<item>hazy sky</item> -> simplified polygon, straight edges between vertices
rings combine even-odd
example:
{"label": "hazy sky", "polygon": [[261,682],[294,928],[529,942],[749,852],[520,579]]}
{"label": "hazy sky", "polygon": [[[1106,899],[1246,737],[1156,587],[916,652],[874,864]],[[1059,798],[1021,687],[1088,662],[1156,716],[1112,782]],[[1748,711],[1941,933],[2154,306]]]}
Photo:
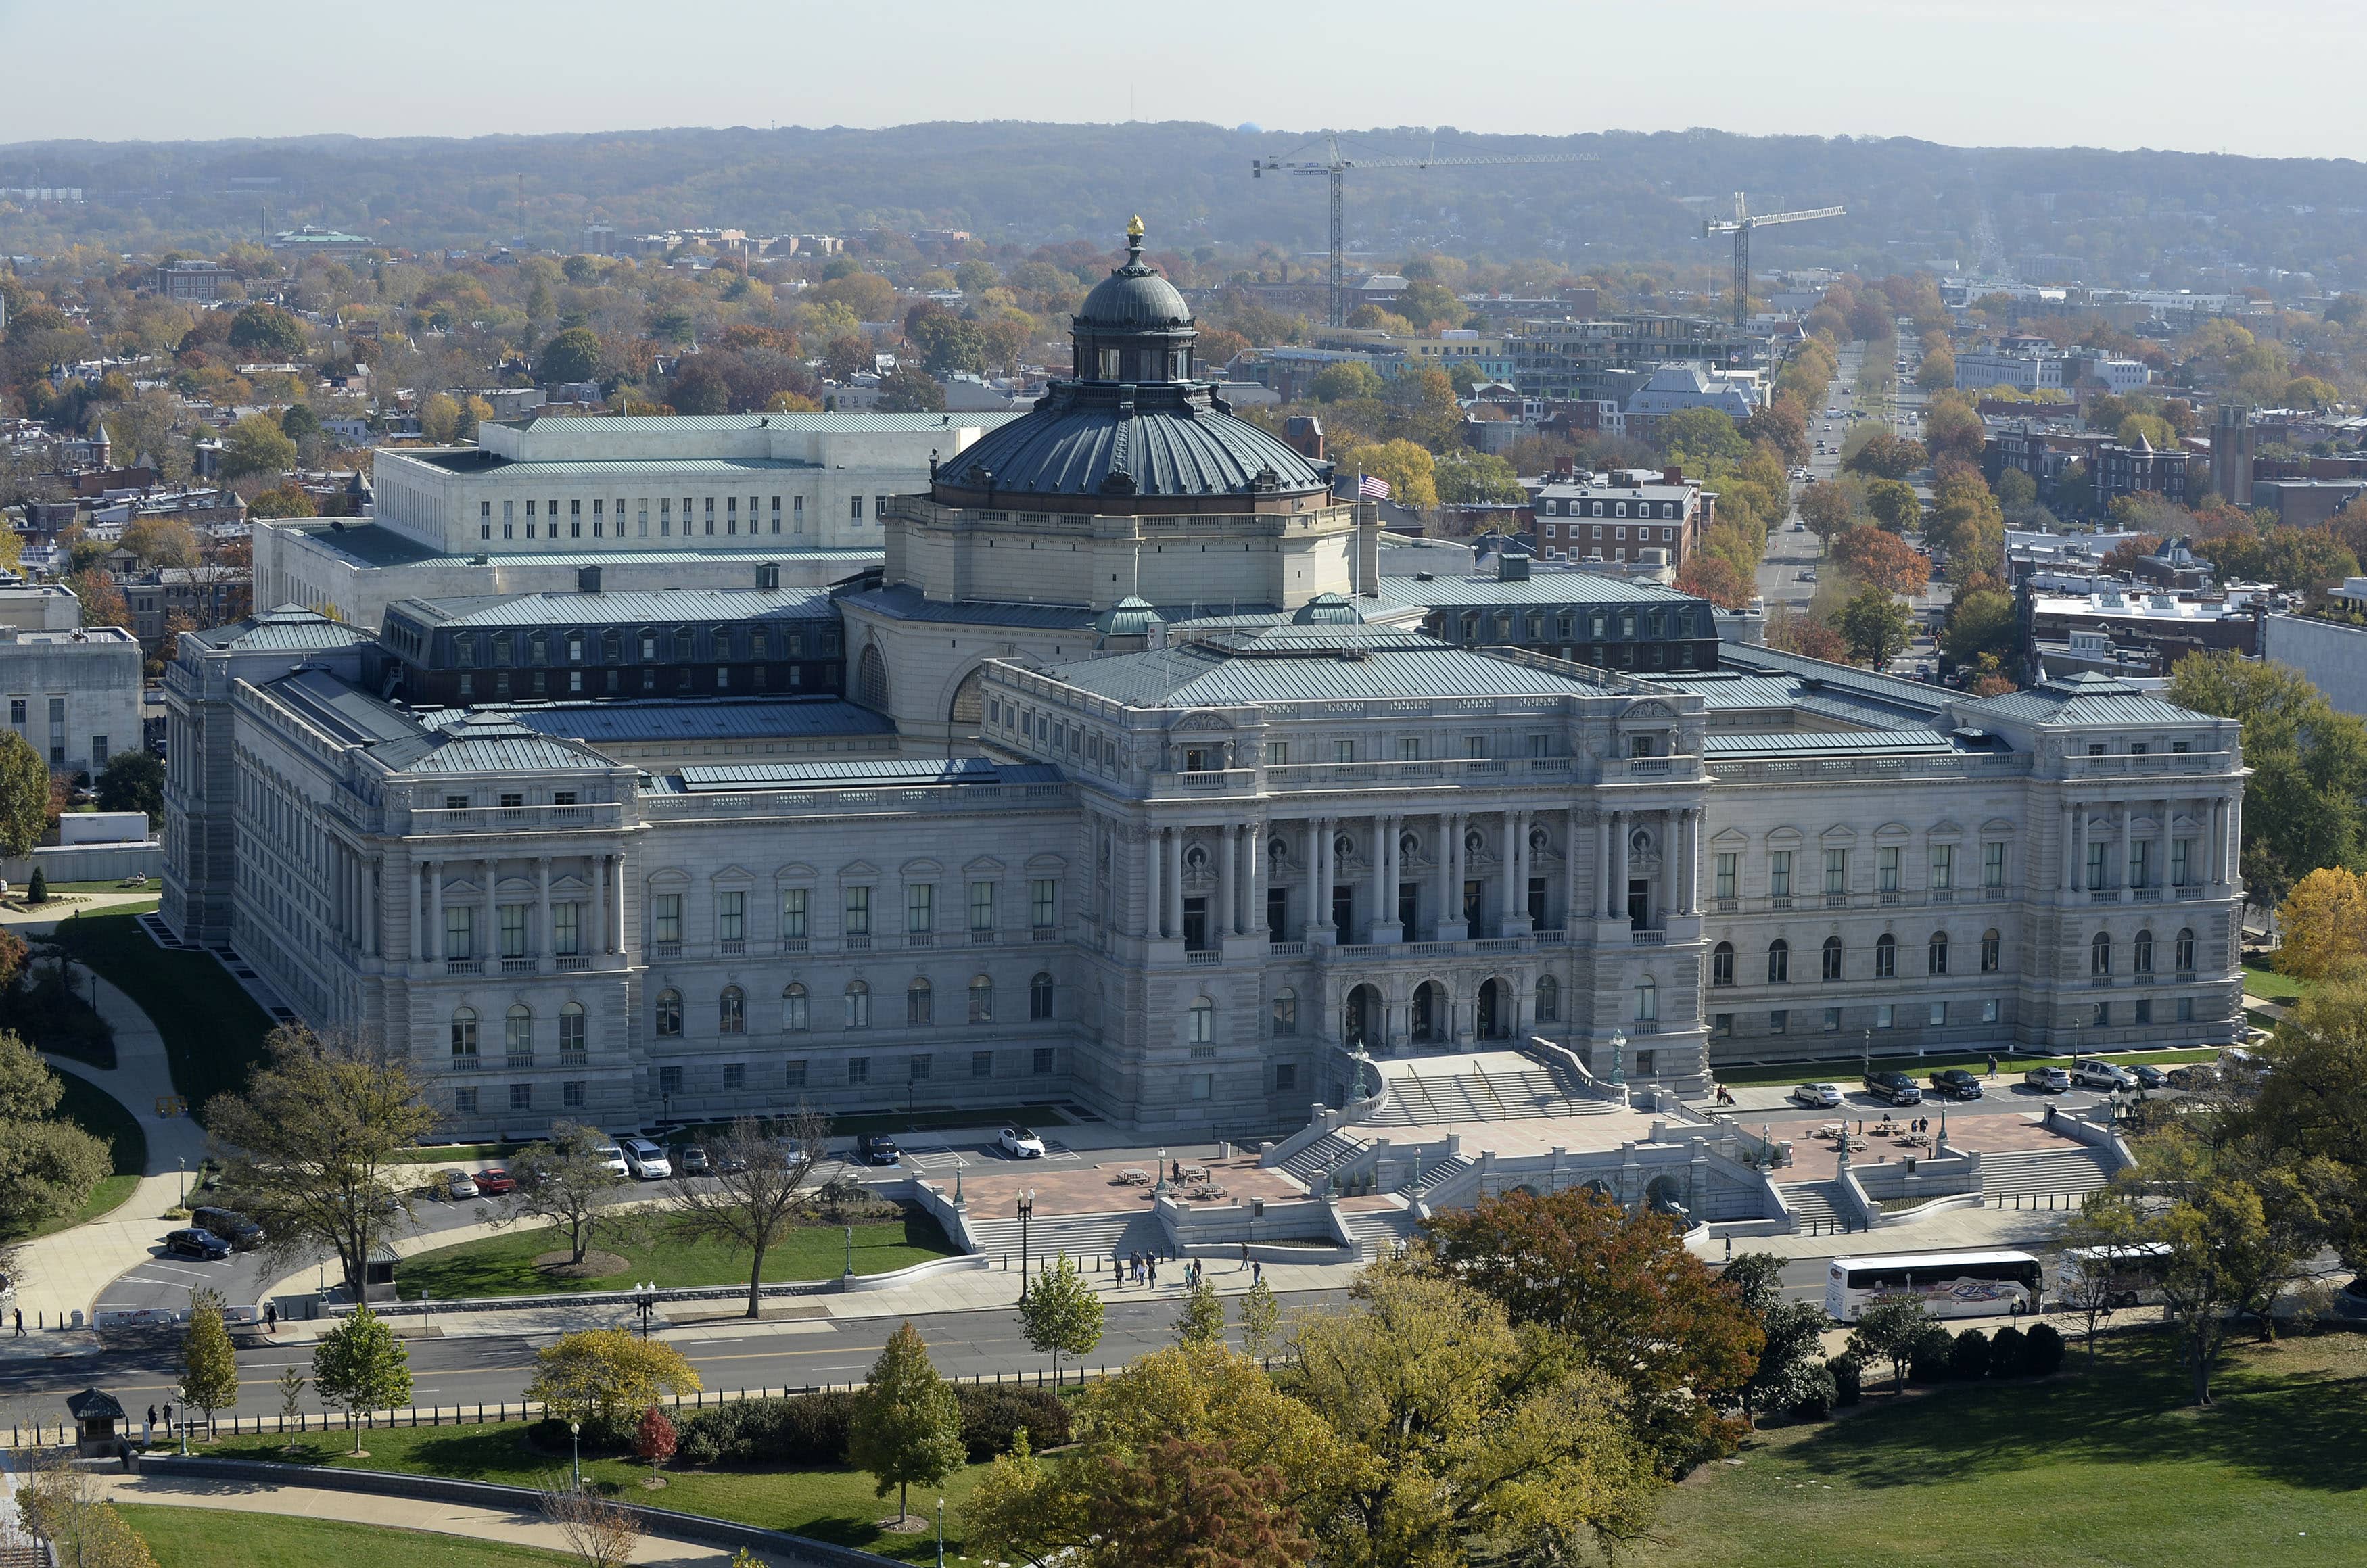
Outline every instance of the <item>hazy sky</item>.
{"label": "hazy sky", "polygon": [[2357,0],[1494,0],[1493,4],[1076,1],[657,0],[418,0],[365,6],[298,0],[121,0],[89,10],[56,0],[0,0],[0,141],[80,136],[168,140],[343,132],[374,136],[779,124],[877,126],[937,119],[1195,119],[1280,129],[1453,124],[1472,130],[1536,133],[1712,127],[1734,131],[1915,136],[1949,143],[2171,148],[2270,155],[2359,155],[2356,62],[2367,50],[2367,6]]}

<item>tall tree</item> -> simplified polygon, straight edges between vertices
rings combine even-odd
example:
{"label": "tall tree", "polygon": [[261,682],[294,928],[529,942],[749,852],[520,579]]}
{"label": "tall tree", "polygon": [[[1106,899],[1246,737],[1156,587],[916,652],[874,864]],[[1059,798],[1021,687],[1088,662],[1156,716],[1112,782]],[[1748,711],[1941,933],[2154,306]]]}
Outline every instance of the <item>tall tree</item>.
{"label": "tall tree", "polygon": [[1073,1561],[1082,1568],[1131,1568],[1149,1563],[1171,1564],[1177,1568],[1297,1568],[1314,1559],[1318,1542],[1305,1531],[1298,1512],[1285,1499],[1288,1483],[1280,1471],[1270,1465],[1245,1470],[1233,1463],[1228,1447],[1167,1436],[1139,1453],[1104,1450],[1087,1462],[1089,1480],[1083,1513],[1090,1528],[1088,1545]]}
{"label": "tall tree", "polygon": [[1081,1357],[1091,1352],[1102,1340],[1104,1313],[1102,1301],[1063,1250],[1052,1260],[1044,1262],[1018,1308],[1025,1337],[1037,1352],[1052,1355],[1057,1382],[1062,1356]]}
{"label": "tall tree", "polygon": [[50,772],[40,755],[23,737],[12,730],[0,734],[0,852],[17,859],[28,857],[46,828],[50,788]]}
{"label": "tall tree", "polygon": [[210,1289],[201,1288],[192,1292],[191,1317],[182,1348],[182,1375],[177,1388],[184,1404],[205,1413],[209,1429],[216,1411],[234,1407],[238,1400],[238,1372],[235,1351],[224,1325],[222,1295]]}
{"label": "tall tree", "polygon": [[1790,1408],[1822,1392],[1829,1398],[1832,1382],[1821,1351],[1821,1336],[1829,1321],[1819,1303],[1784,1301],[1781,1289],[1782,1259],[1769,1253],[1747,1253],[1734,1258],[1721,1271],[1719,1279],[1759,1320],[1763,1341],[1755,1367],[1739,1392],[1738,1402],[1746,1420],[1754,1420],[1758,1411]]}
{"label": "tall tree", "polygon": [[297,446],[268,415],[258,413],[245,416],[233,424],[224,440],[221,462],[221,478],[230,480],[256,476],[276,475],[293,468],[297,460]]}
{"label": "tall tree", "polygon": [[742,1116],[709,1145],[715,1175],[698,1179],[675,1178],[676,1226],[685,1235],[708,1238],[751,1256],[746,1317],[758,1317],[765,1256],[795,1225],[803,1204],[801,1190],[821,1154],[829,1132],[828,1116],[802,1104],[786,1122],[768,1124]]}
{"label": "tall tree", "polygon": [[1931,561],[1897,536],[1880,529],[1860,528],[1847,531],[1832,543],[1830,556],[1842,569],[1864,583],[1888,593],[1916,593],[1929,585]]}
{"label": "tall tree", "polygon": [[345,1411],[355,1435],[354,1453],[360,1454],[360,1428],[354,1418],[379,1411],[398,1409],[411,1398],[413,1385],[406,1348],[366,1303],[317,1341],[311,1359],[314,1389],[323,1401]]}
{"label": "tall tree", "polygon": [[1860,1361],[1878,1363],[1887,1361],[1893,1369],[1893,1393],[1903,1392],[1905,1380],[1917,1346],[1924,1341],[1932,1326],[1922,1297],[1905,1293],[1878,1297],[1862,1309],[1849,1342],[1850,1350]]}
{"label": "tall tree", "polygon": [[1221,1343],[1225,1335],[1226,1314],[1212,1280],[1203,1275],[1188,1290],[1172,1330],[1179,1343]]}
{"label": "tall tree", "polygon": [[608,1143],[606,1134],[575,1122],[554,1122],[549,1137],[527,1146],[513,1162],[515,1212],[522,1216],[541,1218],[568,1235],[572,1265],[582,1265],[603,1222],[618,1218],[611,1207],[615,1191],[624,1181],[599,1151]]}
{"label": "tall tree", "polygon": [[2279,971],[2296,978],[2314,982],[2337,977],[2367,963],[2367,878],[2338,865],[2314,870],[2296,883],[2281,906],[2278,923],[2283,938],[2276,958]]}
{"label": "tall tree", "polygon": [[1909,645],[1912,622],[1909,614],[1888,592],[1877,587],[1867,587],[1851,598],[1840,612],[1835,627],[1846,644],[1852,660],[1879,671]]}
{"label": "tall tree", "polygon": [[565,1334],[537,1352],[535,1371],[526,1392],[527,1399],[543,1404],[551,1417],[581,1421],[597,1416],[614,1422],[654,1404],[662,1396],[699,1391],[703,1385],[700,1375],[679,1350],[663,1342],[639,1338],[622,1329],[595,1329]]}
{"label": "tall tree", "polygon": [[144,812],[153,826],[162,823],[164,772],[162,761],[145,748],[119,752],[107,760],[96,783],[99,809],[110,812]]}
{"label": "tall tree", "polygon": [[952,1388],[936,1371],[919,1332],[907,1320],[889,1337],[856,1400],[849,1427],[848,1461],[874,1477],[877,1495],[885,1496],[892,1485],[899,1491],[899,1522],[909,1517],[909,1484],[936,1485],[964,1463],[968,1452],[961,1433],[961,1412]]}
{"label": "tall tree", "polygon": [[363,1302],[369,1256],[413,1217],[409,1167],[396,1157],[434,1127],[436,1114],[422,1103],[406,1059],[344,1034],[317,1035],[298,1024],[276,1029],[266,1043],[269,1057],[243,1091],[218,1096],[204,1107],[203,1119],[224,1167],[221,1182],[225,1202],[251,1215],[266,1231],[265,1250],[281,1258],[300,1258],[325,1247],[339,1263],[350,1300]]}
{"label": "tall tree", "polygon": [[1752,1372],[1763,1338],[1753,1314],[1685,1247],[1677,1226],[1659,1213],[1637,1214],[1591,1190],[1569,1190],[1546,1196],[1522,1192],[1431,1217],[1424,1226],[1437,1246],[1435,1270],[1463,1280],[1502,1305],[1514,1325],[1536,1324],[1571,1337],[1589,1361],[1625,1387],[1637,1429],[1665,1464],[1676,1469],[1732,1448],[1740,1425],[1720,1413]]}
{"label": "tall tree", "polygon": [[[111,1168],[108,1145],[74,1124],[53,1116],[64,1089],[52,1069],[13,1032],[0,1030],[0,1245],[23,1236],[43,1224],[74,1215]],[[0,953],[0,990],[13,987],[22,960],[22,942]]]}
{"label": "tall tree", "polygon": [[2305,676],[2287,666],[2223,651],[2193,654],[2173,666],[2169,699],[2181,707],[2240,721],[2244,761],[2249,770],[2242,818],[2241,874],[2254,903],[2279,903],[2296,879],[2322,866],[2367,867],[2367,724],[2337,711]]}

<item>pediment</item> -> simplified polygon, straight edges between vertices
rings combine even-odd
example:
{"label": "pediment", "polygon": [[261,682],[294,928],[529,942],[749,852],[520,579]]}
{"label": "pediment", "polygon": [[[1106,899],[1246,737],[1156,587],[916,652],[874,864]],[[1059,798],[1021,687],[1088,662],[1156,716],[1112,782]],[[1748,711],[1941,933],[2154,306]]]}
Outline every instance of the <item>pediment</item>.
{"label": "pediment", "polygon": [[987,878],[998,875],[1005,870],[1003,863],[991,856],[981,856],[967,863],[964,868],[965,874],[980,878]]}
{"label": "pediment", "polygon": [[1820,842],[1840,843],[1853,842],[1858,836],[1854,829],[1843,824],[1837,824],[1824,830],[1819,836]]}
{"label": "pediment", "polygon": [[1888,842],[1903,840],[1910,837],[1912,831],[1905,823],[1894,820],[1883,824],[1874,829],[1874,836],[1878,841]]}
{"label": "pediment", "polygon": [[943,868],[939,862],[926,858],[916,858],[903,863],[900,868],[900,874],[907,879],[924,878],[941,874]]}
{"label": "pediment", "polygon": [[803,863],[792,863],[780,867],[774,873],[776,881],[813,881],[819,876],[816,869],[810,865]]}
{"label": "pediment", "polygon": [[2002,837],[2010,836],[2017,832],[2019,825],[2012,819],[2001,818],[1993,818],[1983,821],[1980,830],[1984,837]]}
{"label": "pediment", "polygon": [[859,860],[843,866],[837,874],[842,878],[877,877],[879,874],[879,868],[867,862]]}
{"label": "pediment", "polygon": [[717,883],[730,883],[749,884],[755,880],[753,874],[742,867],[733,864],[711,873],[710,881]]}
{"label": "pediment", "polygon": [[1749,841],[1748,835],[1738,829],[1729,827],[1714,835],[1709,841],[1715,848],[1725,851],[1735,852],[1747,848]]}
{"label": "pediment", "polygon": [[1954,838],[1962,836],[1962,827],[1954,820],[1944,819],[1927,829],[1927,836],[1937,838]]}

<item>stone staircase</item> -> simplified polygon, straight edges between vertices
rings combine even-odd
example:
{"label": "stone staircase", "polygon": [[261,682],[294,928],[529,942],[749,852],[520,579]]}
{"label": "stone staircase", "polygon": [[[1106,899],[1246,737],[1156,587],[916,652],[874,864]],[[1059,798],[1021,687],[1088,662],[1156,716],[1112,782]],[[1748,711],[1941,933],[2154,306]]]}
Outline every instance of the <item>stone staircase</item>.
{"label": "stone staircase", "polygon": [[1617,1108],[1614,1102],[1572,1093],[1548,1067],[1539,1065],[1511,1071],[1489,1072],[1469,1064],[1424,1073],[1414,1061],[1391,1066],[1387,1103],[1361,1124],[1366,1126],[1431,1125],[1468,1122],[1497,1122],[1603,1113]]}
{"label": "stone staircase", "polygon": [[[1147,1209],[1142,1212],[1038,1216],[1026,1225],[1026,1246],[1031,1269],[1036,1259],[1048,1259],[1063,1251],[1090,1275],[1097,1259],[1104,1265],[1112,1254],[1140,1251],[1163,1255],[1172,1250],[1171,1239],[1159,1221]],[[972,1218],[968,1224],[975,1253],[991,1257],[1018,1258],[1022,1244],[1022,1224],[1016,1217],[987,1219]]]}
{"label": "stone staircase", "polygon": [[1350,1235],[1368,1244],[1368,1252],[1389,1246],[1411,1236],[1418,1222],[1410,1209],[1390,1207],[1342,1213],[1342,1219]]}
{"label": "stone staircase", "polygon": [[1844,1224],[1847,1212],[1843,1209],[1840,1185],[1837,1180],[1778,1185],[1778,1190],[1802,1229],[1833,1227]]}
{"label": "stone staircase", "polygon": [[1303,1182],[1312,1183],[1314,1178],[1362,1152],[1366,1145],[1336,1131],[1326,1134],[1284,1162],[1281,1169]]}
{"label": "stone staircase", "polygon": [[2043,1195],[2080,1195],[2108,1184],[2117,1165],[2101,1152],[2085,1145],[2056,1150],[2019,1150],[1983,1154],[1981,1160],[1982,1191],[1988,1198]]}
{"label": "stone staircase", "polygon": [[1477,1167],[1478,1161],[1467,1155],[1455,1154],[1442,1157],[1421,1170],[1416,1178],[1402,1190],[1409,1199],[1418,1199],[1440,1187],[1461,1174]]}

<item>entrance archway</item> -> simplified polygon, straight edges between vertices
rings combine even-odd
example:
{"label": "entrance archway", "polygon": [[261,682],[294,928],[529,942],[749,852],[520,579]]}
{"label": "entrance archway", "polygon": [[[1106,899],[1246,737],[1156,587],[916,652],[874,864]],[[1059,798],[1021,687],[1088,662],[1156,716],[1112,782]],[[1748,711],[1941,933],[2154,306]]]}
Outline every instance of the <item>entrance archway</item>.
{"label": "entrance archway", "polygon": [[1501,979],[1490,979],[1482,986],[1478,997],[1474,1032],[1478,1038],[1489,1040],[1508,1038],[1511,1032],[1514,1012],[1510,985]]}
{"label": "entrance archway", "polygon": [[1418,1043],[1444,1043],[1450,1038],[1450,1004],[1445,988],[1436,981],[1424,981],[1415,989],[1410,1019],[1410,1035]]}
{"label": "entrance archway", "polygon": [[1352,1049],[1376,1050],[1382,1043],[1383,998],[1377,988],[1367,983],[1353,987],[1344,1000],[1342,1022],[1342,1042]]}

